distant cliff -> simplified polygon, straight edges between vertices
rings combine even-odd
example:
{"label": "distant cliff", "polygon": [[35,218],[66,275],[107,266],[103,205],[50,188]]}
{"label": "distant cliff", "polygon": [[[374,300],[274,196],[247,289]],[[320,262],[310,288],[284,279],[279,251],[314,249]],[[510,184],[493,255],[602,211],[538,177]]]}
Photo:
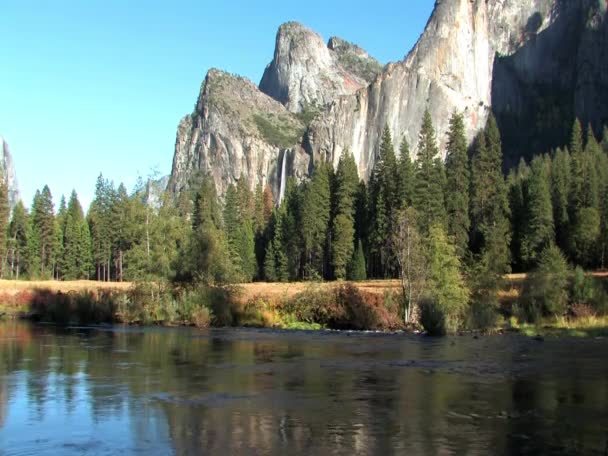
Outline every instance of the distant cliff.
{"label": "distant cliff", "polygon": [[504,138],[507,164],[516,163],[519,157],[547,151],[550,147],[563,144],[575,115],[599,130],[608,120],[608,32],[605,0],[444,0],[437,2],[423,34],[404,60],[383,67],[362,49],[339,38],[331,38],[327,45],[316,33],[297,23],[288,23],[281,26],[277,34],[274,58],[265,70],[259,89],[249,81],[213,70],[207,75],[194,112],[180,121],[169,188],[179,191],[187,186],[192,175],[199,171],[211,173],[221,195],[229,183],[242,176],[252,186],[269,183],[278,201],[287,176],[306,177],[318,159],[336,163],[346,148],[354,154],[361,177],[367,178],[374,166],[379,136],[387,124],[396,142],[406,139],[415,155],[423,113],[427,108],[432,115],[441,147],[445,144],[449,117],[454,110],[464,112],[467,136],[469,140],[483,127],[491,110],[496,113]]}
{"label": "distant cliff", "polygon": [[0,170],[2,178],[6,184],[8,189],[9,203],[11,208],[13,208],[20,198],[17,180],[12,157],[7,143],[1,135],[0,138]]}

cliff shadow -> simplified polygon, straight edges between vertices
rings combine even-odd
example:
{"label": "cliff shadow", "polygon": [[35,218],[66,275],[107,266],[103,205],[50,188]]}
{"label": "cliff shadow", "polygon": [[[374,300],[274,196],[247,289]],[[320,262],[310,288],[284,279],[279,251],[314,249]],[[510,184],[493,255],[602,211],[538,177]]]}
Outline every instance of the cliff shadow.
{"label": "cliff shadow", "polygon": [[560,0],[556,3],[554,12],[555,18],[551,25],[539,32],[544,18],[538,13],[533,14],[522,32],[525,43],[514,54],[506,56],[497,55],[494,62],[492,84],[492,104],[503,139],[505,169],[516,166],[520,158],[528,160],[534,155],[547,152],[568,143],[573,122],[576,116],[585,124],[592,123],[597,136],[608,121],[608,57],[608,22],[602,9],[596,0]]}

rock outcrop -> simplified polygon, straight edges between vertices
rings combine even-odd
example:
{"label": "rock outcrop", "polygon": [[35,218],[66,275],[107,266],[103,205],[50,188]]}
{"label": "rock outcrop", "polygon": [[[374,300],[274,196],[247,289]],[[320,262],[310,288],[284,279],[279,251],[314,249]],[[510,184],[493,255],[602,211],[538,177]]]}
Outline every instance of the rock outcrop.
{"label": "rock outcrop", "polygon": [[[228,183],[243,175],[251,185],[268,182],[277,196],[287,175],[305,177],[316,160],[326,160],[336,164],[345,149],[354,153],[361,177],[368,178],[374,166],[379,138],[387,124],[396,143],[406,139],[415,153],[424,110],[429,109],[436,128],[440,149],[444,150],[449,118],[454,111],[464,112],[467,137],[470,141],[485,124],[491,111],[496,114],[504,138],[507,163],[515,163],[520,156],[542,152],[564,143],[575,115],[599,129],[608,119],[608,37],[605,0],[442,0],[437,2],[423,34],[403,61],[388,64],[383,68],[363,50],[338,38],[331,38],[327,46],[319,35],[296,23],[287,23],[279,29],[273,61],[267,67],[258,89],[250,82],[214,71],[209,73],[194,114],[183,119],[179,126],[171,185],[175,191],[183,188],[193,170],[201,169],[213,174],[221,194]],[[217,79],[231,81],[225,86],[212,83]]]}
{"label": "rock outcrop", "polygon": [[8,190],[9,203],[11,210],[20,199],[17,179],[12,157],[7,143],[1,135],[0,138],[0,167],[1,177],[6,185]]}
{"label": "rock outcrop", "polygon": [[251,81],[213,69],[209,71],[201,89],[195,112],[183,118],[179,124],[169,188],[174,192],[179,192],[186,188],[197,173],[204,173],[213,177],[219,195],[223,195],[228,185],[240,178],[245,179],[252,189],[259,184],[264,185],[268,183],[278,200],[281,190],[281,182],[286,180],[286,173],[302,177],[309,173],[309,157],[299,145],[305,130],[303,122],[280,103],[263,93]]}
{"label": "rock outcrop", "polygon": [[260,83],[260,90],[283,104],[292,112],[301,112],[325,105],[339,96],[351,94],[368,85],[380,72],[382,68],[380,64],[359,47],[339,38],[333,37],[326,46],[320,35],[296,22],[289,22],[281,26],[277,34],[274,57],[271,63],[267,66]]}

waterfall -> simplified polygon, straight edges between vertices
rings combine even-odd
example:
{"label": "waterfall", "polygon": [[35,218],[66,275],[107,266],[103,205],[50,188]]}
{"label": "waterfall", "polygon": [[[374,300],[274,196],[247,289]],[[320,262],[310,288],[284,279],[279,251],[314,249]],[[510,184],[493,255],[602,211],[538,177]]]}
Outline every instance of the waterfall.
{"label": "waterfall", "polygon": [[281,204],[284,197],[286,185],[286,168],[287,154],[287,150],[285,150],[283,154],[281,169],[280,177],[280,181],[279,194],[278,202],[279,206]]}

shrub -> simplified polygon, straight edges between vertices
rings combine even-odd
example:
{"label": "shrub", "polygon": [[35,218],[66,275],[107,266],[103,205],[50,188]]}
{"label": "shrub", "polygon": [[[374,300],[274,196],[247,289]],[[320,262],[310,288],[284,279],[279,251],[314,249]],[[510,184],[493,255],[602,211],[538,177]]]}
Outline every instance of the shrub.
{"label": "shrub", "polygon": [[436,300],[428,296],[421,300],[419,305],[420,311],[420,322],[429,336],[443,336],[447,334],[449,325],[446,316],[445,308],[438,304]]}
{"label": "shrub", "polygon": [[528,276],[523,287],[520,305],[520,318],[535,324],[542,317],[563,315],[566,311],[568,302],[568,295],[567,291],[569,274],[569,269],[565,257],[557,246],[551,245],[542,252],[537,269]]}

